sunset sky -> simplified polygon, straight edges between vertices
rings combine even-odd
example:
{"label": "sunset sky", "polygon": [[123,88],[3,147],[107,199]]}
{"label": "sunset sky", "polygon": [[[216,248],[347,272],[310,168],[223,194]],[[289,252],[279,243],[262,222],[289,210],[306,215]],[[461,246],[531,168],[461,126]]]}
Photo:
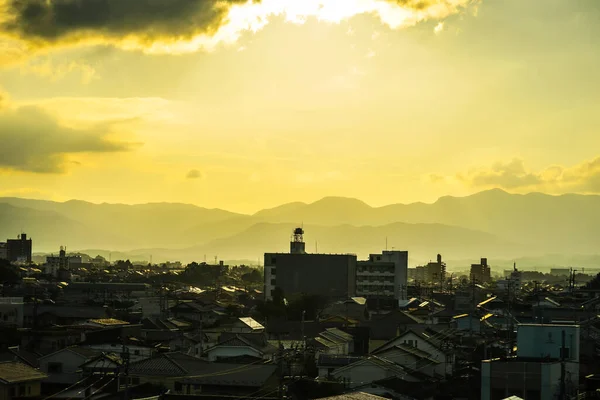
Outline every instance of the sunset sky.
{"label": "sunset sky", "polygon": [[464,195],[495,187],[518,193],[600,193],[600,0],[583,0],[224,0],[0,0],[0,195],[57,200],[79,199],[95,202],[138,203],[168,201],[249,212],[291,201],[314,201],[325,196],[357,197],[374,206],[399,202],[432,201],[443,195]]}

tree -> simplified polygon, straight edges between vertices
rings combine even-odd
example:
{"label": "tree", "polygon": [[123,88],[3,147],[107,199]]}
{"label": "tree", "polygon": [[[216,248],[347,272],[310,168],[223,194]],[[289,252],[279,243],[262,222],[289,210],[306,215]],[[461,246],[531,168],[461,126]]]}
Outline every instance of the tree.
{"label": "tree", "polygon": [[241,276],[242,281],[247,284],[249,285],[254,284],[259,284],[263,282],[263,277],[261,273],[257,269],[253,269],[252,271],[245,273]]}
{"label": "tree", "polygon": [[14,284],[20,282],[20,276],[15,266],[12,266],[8,260],[0,259],[0,281],[6,284]]}

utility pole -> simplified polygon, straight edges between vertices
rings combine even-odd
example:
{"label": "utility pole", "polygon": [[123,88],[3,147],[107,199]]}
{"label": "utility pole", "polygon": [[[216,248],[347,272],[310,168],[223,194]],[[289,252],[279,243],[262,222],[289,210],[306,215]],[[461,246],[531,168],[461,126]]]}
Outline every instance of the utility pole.
{"label": "utility pole", "polygon": [[126,347],[125,342],[125,338],[126,337],[122,336],[122,352],[123,372],[125,384],[125,388],[124,393],[123,400],[128,400],[129,394],[129,381],[128,377],[129,369],[129,349]]}
{"label": "utility pole", "polygon": [[566,395],[565,374],[566,376],[565,369],[565,350],[566,352],[565,343],[565,332],[563,329],[561,336],[561,355],[560,353],[561,361],[561,370],[560,391],[559,400],[564,400],[566,399]]}
{"label": "utility pole", "polygon": [[283,354],[281,340],[279,335],[278,338],[278,373],[279,377],[278,388],[278,396],[279,400],[284,398],[283,391],[283,381],[284,377],[283,372]]}

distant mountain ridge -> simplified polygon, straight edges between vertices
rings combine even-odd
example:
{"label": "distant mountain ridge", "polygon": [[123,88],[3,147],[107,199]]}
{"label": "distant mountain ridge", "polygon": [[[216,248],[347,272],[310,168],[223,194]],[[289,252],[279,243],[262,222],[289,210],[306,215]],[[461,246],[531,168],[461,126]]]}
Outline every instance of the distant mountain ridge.
{"label": "distant mountain ridge", "polygon": [[216,255],[224,258],[255,259],[265,252],[287,250],[291,227],[305,224],[307,248],[313,249],[313,242],[318,242],[319,251],[366,253],[382,250],[387,236],[389,245],[432,259],[439,251],[450,257],[476,259],[481,256],[502,256],[509,258],[549,253],[572,254],[599,254],[598,238],[600,234],[600,196],[574,194],[554,196],[537,193],[524,195],[510,194],[501,190],[491,190],[464,197],[445,196],[432,203],[393,204],[381,207],[372,207],[357,198],[327,197],[312,203],[293,202],[248,215],[178,203],[152,203],[136,205],[114,204],[97,204],[76,200],[57,202],[16,198],[0,198],[0,241],[26,231],[34,240],[34,251],[55,251],[62,244],[73,250],[91,248],[124,251],[135,249],[155,252],[155,258],[202,259],[205,253],[210,259]]}

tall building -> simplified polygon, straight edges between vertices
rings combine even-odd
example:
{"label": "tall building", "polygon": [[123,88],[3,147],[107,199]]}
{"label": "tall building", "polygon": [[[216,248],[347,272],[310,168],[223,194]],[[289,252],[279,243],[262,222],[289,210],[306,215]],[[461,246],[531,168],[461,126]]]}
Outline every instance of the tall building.
{"label": "tall building", "polygon": [[7,247],[7,243],[3,242],[0,242],[0,260],[7,260],[8,258]]}
{"label": "tall building", "polygon": [[437,284],[443,284],[445,279],[446,271],[446,264],[442,260],[441,254],[438,254],[435,262],[429,262],[424,268],[424,281],[428,283]]}
{"label": "tall building", "polygon": [[408,262],[408,251],[384,251],[380,254],[371,254],[368,261],[360,261],[357,263],[356,276],[356,295],[368,298],[390,297],[397,300],[407,298],[406,290],[407,286]]}
{"label": "tall building", "polygon": [[491,280],[491,269],[487,262],[487,258],[481,258],[480,264],[472,264],[470,269],[470,273],[471,279],[478,283],[489,283]]}
{"label": "tall building", "polygon": [[69,257],[66,256],[66,249],[61,246],[59,252],[58,257],[53,255],[46,257],[46,263],[45,268],[47,274],[57,277],[58,275],[58,271],[62,269],[69,269]]}
{"label": "tall building", "polygon": [[23,262],[30,263],[32,258],[32,240],[27,238],[27,234],[23,233],[18,236],[18,239],[8,239],[6,243],[7,247],[7,259],[12,262]]}
{"label": "tall building", "polygon": [[357,256],[349,254],[309,254],[305,252],[305,244],[303,238],[304,230],[298,227],[293,233],[289,253],[264,253],[264,285],[265,299],[272,299],[275,288],[280,288],[286,297],[301,294],[321,295],[334,299],[345,299],[355,295]]}

